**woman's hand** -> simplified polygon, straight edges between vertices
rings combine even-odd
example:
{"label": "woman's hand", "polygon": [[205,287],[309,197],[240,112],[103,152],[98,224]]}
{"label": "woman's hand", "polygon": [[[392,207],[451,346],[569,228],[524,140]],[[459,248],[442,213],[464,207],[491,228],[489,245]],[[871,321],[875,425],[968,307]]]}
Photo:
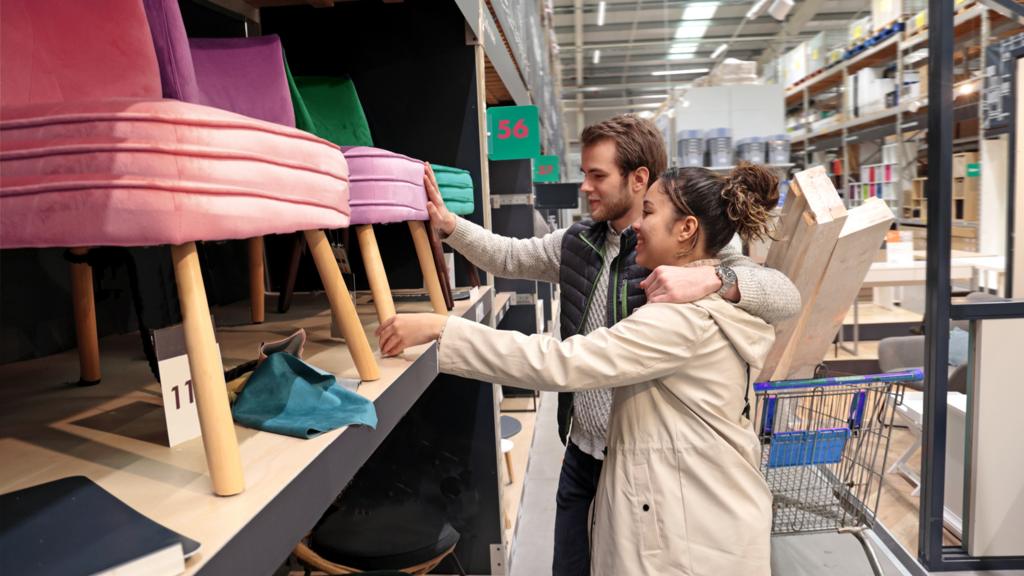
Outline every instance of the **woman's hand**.
{"label": "woman's hand", "polygon": [[439,338],[448,317],[444,315],[424,313],[422,314],[403,314],[394,316],[383,323],[375,334],[379,337],[380,349],[383,356],[396,356],[401,354],[406,348],[430,342]]}
{"label": "woman's hand", "polygon": [[438,232],[440,238],[446,238],[454,232],[457,222],[457,217],[448,210],[441,196],[435,175],[430,164],[425,162],[424,179],[424,186],[426,190],[428,199],[427,208],[431,224]]}

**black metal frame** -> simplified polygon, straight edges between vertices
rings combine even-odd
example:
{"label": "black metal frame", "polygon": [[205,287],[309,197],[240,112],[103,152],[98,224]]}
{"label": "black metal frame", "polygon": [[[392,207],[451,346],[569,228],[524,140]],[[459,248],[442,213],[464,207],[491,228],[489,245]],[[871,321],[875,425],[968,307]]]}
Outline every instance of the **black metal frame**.
{"label": "black metal frame", "polygon": [[[964,304],[952,305],[950,296],[951,216],[953,124],[951,114],[953,91],[954,6],[947,0],[929,0],[929,74],[928,145],[929,173],[927,193],[929,198],[926,279],[927,285],[925,323],[926,337],[926,372],[922,442],[922,462],[918,559],[930,571],[1024,569],[1024,556],[979,558],[968,555],[962,547],[947,547],[942,544],[946,458],[948,363],[948,326],[952,311],[958,319],[1024,316],[1021,302]],[[1011,130],[1011,199],[1013,192],[1014,126]]]}
{"label": "black metal frame", "polygon": [[[1008,191],[1007,214],[1007,234],[1005,278],[1005,285],[1006,295],[1012,295],[1014,288],[1013,284],[1015,251],[1014,238],[1016,195],[1016,174],[1015,155],[1018,144],[1017,139],[1017,122],[1016,115],[1017,109],[1015,92],[1017,81],[1017,66],[1010,66],[1010,84],[1012,96],[1009,100],[1009,110],[1010,124],[1008,129],[1009,133]],[[1017,60],[1024,57],[1024,46],[1011,52],[1012,59]]]}

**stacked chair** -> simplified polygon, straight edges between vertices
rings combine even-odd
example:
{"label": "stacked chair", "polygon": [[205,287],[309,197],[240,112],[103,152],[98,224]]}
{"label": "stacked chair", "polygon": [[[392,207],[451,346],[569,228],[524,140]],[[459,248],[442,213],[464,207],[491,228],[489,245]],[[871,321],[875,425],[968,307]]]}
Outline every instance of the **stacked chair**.
{"label": "stacked chair", "polygon": [[[207,105],[266,121],[308,136],[305,132],[296,130],[291,97],[292,90],[279,38],[275,36],[219,39],[188,39],[176,0],[144,0],[162,80],[164,97]],[[303,230],[330,301],[334,322],[348,344],[361,379],[374,380],[379,377],[379,369],[323,230]],[[250,290],[254,322],[263,321],[263,241],[260,235],[249,238]],[[287,182],[272,190],[275,197],[301,202],[306,193],[299,182]],[[293,152],[282,151],[271,159],[275,164],[285,168],[303,160]],[[349,184],[347,179],[334,185],[340,192],[337,209],[349,214],[348,194]],[[279,215],[270,209],[255,216],[270,221],[277,219]],[[330,155],[341,156],[333,145]],[[237,165],[227,170],[242,170]]]}
{"label": "stacked chair", "polygon": [[[293,99],[299,128],[305,129],[342,147],[350,169],[350,185],[352,217],[378,318],[382,322],[396,314],[392,295],[373,229],[374,224],[408,222],[421,270],[434,312],[443,314],[452,308],[451,298],[439,242],[424,223],[429,217],[426,208],[426,193],[423,184],[424,168],[422,162],[397,153],[373,147],[368,124],[352,81],[347,78],[298,76],[294,79],[298,97]],[[294,287],[294,275],[289,273],[289,280],[281,292],[284,300]]]}
{"label": "stacked chair", "polygon": [[[474,212],[474,189],[471,175],[468,171],[457,168],[433,164],[432,166],[440,193],[447,209],[454,214],[462,216],[468,216]],[[471,283],[474,287],[480,285],[477,268],[466,259],[467,268]]]}
{"label": "stacked chair", "polygon": [[[196,249],[196,242],[247,239],[303,230],[362,378],[378,378],[377,366],[322,229],[344,228],[349,222],[347,164],[335,145],[297,129],[196,103],[162,98],[172,81],[195,88],[195,78],[189,75],[187,45],[170,42],[180,19],[175,2],[158,3],[152,35],[140,0],[108,0],[101,11],[90,4],[52,0],[1,0],[0,101],[0,249],[66,247],[80,253],[97,246],[171,246],[190,368],[196,391],[201,430],[214,492],[225,497],[245,490],[241,462]],[[100,371],[91,271],[85,262],[72,264],[72,289],[83,381],[99,381]],[[170,66],[157,65],[160,51]]]}

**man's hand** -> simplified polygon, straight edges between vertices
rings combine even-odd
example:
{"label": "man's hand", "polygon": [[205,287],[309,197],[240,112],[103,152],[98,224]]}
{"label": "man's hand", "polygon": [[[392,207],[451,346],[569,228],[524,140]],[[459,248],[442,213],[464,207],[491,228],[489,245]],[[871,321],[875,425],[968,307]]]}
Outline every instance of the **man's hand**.
{"label": "man's hand", "polygon": [[444,315],[425,313],[427,314],[407,314],[397,315],[385,321],[378,329],[376,334],[379,339],[380,349],[383,356],[396,356],[401,354],[405,348],[427,343],[440,337],[448,317]]}
{"label": "man's hand", "polygon": [[[715,292],[721,287],[722,283],[712,266],[686,267],[663,265],[656,268],[640,285],[645,291],[648,303],[655,303],[664,302],[671,303],[690,303],[701,299]],[[739,300],[739,291],[734,287],[726,297],[734,302]]]}
{"label": "man's hand", "polygon": [[441,238],[445,238],[451,235],[455,230],[457,218],[447,208],[439,191],[435,175],[430,164],[425,161],[424,180],[424,185],[426,189],[428,200],[427,208],[431,223]]}

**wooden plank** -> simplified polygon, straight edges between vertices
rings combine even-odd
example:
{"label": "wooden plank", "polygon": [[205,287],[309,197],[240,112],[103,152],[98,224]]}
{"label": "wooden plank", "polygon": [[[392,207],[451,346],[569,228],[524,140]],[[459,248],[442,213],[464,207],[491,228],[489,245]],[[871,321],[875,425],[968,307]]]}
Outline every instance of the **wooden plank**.
{"label": "wooden plank", "polygon": [[870,198],[861,205],[850,210],[817,291],[822,297],[815,297],[805,324],[796,344],[792,349],[791,372],[811,372],[821,362],[853,303],[873,262],[875,255],[894,219],[892,211],[882,199]]}
{"label": "wooden plank", "polygon": [[801,295],[802,308],[799,314],[776,325],[776,341],[765,362],[758,380],[781,379],[787,377],[795,345],[813,307],[820,283],[846,218],[846,211],[834,187],[821,166],[796,174],[784,206],[780,229],[777,233],[778,241],[772,243],[766,263],[789,277]]}

